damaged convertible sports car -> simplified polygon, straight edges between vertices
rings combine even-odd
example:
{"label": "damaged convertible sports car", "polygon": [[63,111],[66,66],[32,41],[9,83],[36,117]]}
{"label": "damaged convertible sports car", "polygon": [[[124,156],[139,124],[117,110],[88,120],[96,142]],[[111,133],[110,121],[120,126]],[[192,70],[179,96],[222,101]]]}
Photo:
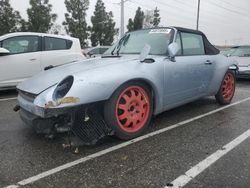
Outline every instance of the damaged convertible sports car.
{"label": "damaged convertible sports car", "polygon": [[71,131],[86,144],[92,144],[104,136],[113,134],[119,138],[125,140],[134,138],[142,134],[149,126],[152,116],[173,108],[206,96],[215,96],[218,103],[223,105],[231,103],[235,90],[235,74],[237,70],[237,65],[224,56],[210,43],[202,32],[183,28],[169,27],[168,28],[146,29],[127,33],[100,58],[91,59],[51,68],[18,85],[18,104],[14,110],[20,110],[21,119],[25,122],[34,126],[37,133],[49,134],[58,132]]}

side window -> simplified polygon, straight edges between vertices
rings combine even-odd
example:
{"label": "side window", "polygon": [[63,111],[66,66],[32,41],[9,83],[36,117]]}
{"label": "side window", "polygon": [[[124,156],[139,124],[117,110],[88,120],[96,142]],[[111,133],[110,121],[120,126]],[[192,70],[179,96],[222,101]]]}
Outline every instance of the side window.
{"label": "side window", "polygon": [[39,37],[37,36],[17,36],[19,37],[14,37],[7,39],[3,40],[2,43],[2,47],[10,51],[10,54],[17,54],[24,53],[35,52],[39,51]]}
{"label": "side window", "polygon": [[69,46],[67,44],[67,40],[62,39],[58,38],[48,37],[43,38],[45,39],[45,51],[58,50],[65,50],[70,48],[68,48]]}
{"label": "side window", "polygon": [[180,33],[178,33],[176,38],[176,42],[179,46],[180,49],[179,50],[177,54],[177,56],[181,56],[182,54],[182,45],[181,40]]}
{"label": "side window", "polygon": [[100,54],[100,48],[94,48],[96,49],[92,49],[90,52],[90,53],[95,54]]}
{"label": "side window", "polygon": [[185,32],[181,33],[182,40],[183,46],[183,54],[186,55],[204,55],[205,53],[204,45],[203,41],[203,37],[201,35],[190,33],[183,33]]}
{"label": "side window", "polygon": [[108,48],[100,48],[100,54],[102,54],[108,50]]}
{"label": "side window", "polygon": [[70,49],[72,47],[73,43],[73,41],[69,40],[67,40],[67,49]]}

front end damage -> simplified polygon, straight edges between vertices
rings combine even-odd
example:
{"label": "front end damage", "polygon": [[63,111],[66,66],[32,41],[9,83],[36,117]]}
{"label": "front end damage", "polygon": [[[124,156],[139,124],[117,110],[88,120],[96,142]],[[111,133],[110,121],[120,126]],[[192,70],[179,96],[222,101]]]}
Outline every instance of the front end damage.
{"label": "front end damage", "polygon": [[81,144],[90,145],[96,144],[97,141],[104,137],[112,132],[111,128],[105,123],[101,106],[103,106],[99,103],[81,105],[78,97],[66,96],[56,101],[49,101],[44,104],[44,108],[34,104],[34,102],[38,96],[36,95],[19,90],[18,93],[18,107],[15,108],[16,111],[20,109],[19,113],[22,120],[27,124],[31,126],[35,129],[36,133],[48,135],[52,136],[58,133],[72,132],[74,136],[80,138]]}

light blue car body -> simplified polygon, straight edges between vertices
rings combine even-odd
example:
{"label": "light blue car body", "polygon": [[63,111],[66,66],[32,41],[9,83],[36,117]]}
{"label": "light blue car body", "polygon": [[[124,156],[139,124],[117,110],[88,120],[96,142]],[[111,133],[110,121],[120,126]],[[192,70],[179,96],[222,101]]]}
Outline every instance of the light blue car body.
{"label": "light blue car body", "polygon": [[[21,92],[30,94],[34,96],[34,100],[28,100],[22,95],[18,94],[18,102],[21,108],[37,116],[44,118],[58,115],[44,112],[47,111],[66,108],[69,109],[77,105],[83,105],[108,100],[116,90],[126,82],[137,80],[146,84],[150,87],[153,95],[154,107],[154,114],[158,114],[164,111],[184,104],[206,96],[214,96],[218,91],[222,81],[227,70],[235,66],[235,62],[220,54],[212,55],[208,55],[176,56],[171,58],[167,55],[149,55],[146,57],[155,61],[148,63],[140,61],[139,54],[120,54],[120,57],[112,57],[89,59],[61,66],[45,71],[18,85],[17,88]],[[64,98],[78,99],[75,101],[69,101],[64,103],[58,104],[52,96],[59,82],[69,75],[74,76],[74,81],[71,88]],[[175,42],[178,29],[173,27],[174,35],[172,43]]]}

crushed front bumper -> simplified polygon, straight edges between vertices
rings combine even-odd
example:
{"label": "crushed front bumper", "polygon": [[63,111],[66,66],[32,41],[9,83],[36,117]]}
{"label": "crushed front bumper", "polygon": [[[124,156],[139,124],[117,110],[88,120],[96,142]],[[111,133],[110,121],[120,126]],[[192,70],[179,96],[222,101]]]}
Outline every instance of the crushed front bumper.
{"label": "crushed front bumper", "polygon": [[35,105],[32,100],[28,100],[23,97],[22,95],[18,95],[18,105],[19,105],[21,109],[23,109],[28,112],[42,118],[47,118],[56,117],[63,114],[71,112],[74,108],[77,108],[77,106],[73,107],[54,108],[43,108]]}
{"label": "crushed front bumper", "polygon": [[21,108],[19,112],[20,117],[23,122],[28,125],[34,128],[35,132],[39,134],[50,134],[54,128],[55,123],[55,119],[53,118],[42,118],[31,113]]}
{"label": "crushed front bumper", "polygon": [[[59,132],[55,129],[62,130],[60,127],[64,127],[64,128],[69,130],[70,129],[68,123],[70,121],[70,117],[72,113],[72,112],[76,111],[78,107],[74,107],[54,108],[43,108],[35,105],[34,102],[34,96],[33,98],[29,97],[26,95],[19,94],[18,97],[18,104],[20,107],[20,117],[24,123],[33,127],[37,133],[42,134],[49,134],[53,132]],[[65,131],[60,131],[60,132],[64,132]]]}
{"label": "crushed front bumper", "polygon": [[20,116],[23,121],[27,124],[33,126],[37,133],[46,134],[53,134],[59,132],[65,132],[57,130],[65,130],[72,131],[75,135],[81,139],[83,144],[89,145],[93,145],[99,140],[107,135],[111,134],[112,130],[105,122],[103,117],[97,107],[94,105],[75,106],[70,108],[42,108],[34,105],[33,100],[28,100],[20,95],[18,97],[18,101],[20,108]]}

